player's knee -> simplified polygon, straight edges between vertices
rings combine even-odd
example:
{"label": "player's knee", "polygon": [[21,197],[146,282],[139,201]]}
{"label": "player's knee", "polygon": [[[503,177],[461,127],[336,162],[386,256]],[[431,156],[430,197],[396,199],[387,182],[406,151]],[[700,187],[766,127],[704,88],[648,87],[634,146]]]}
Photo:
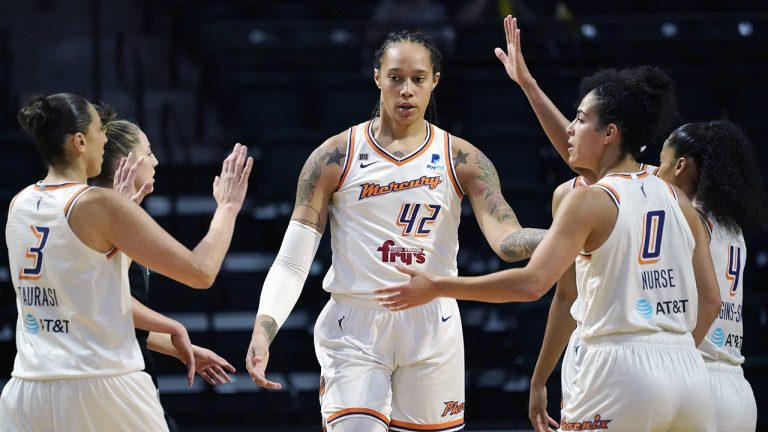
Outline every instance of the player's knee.
{"label": "player's knee", "polygon": [[327,432],[387,432],[388,428],[382,423],[372,419],[360,418],[349,418],[345,419],[342,419],[335,422],[327,427]]}

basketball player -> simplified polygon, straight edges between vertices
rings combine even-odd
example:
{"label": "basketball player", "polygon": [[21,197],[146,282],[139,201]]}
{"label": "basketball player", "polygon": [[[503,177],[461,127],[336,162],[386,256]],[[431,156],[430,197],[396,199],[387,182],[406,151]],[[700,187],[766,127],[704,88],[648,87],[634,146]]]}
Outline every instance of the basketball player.
{"label": "basketball player", "polygon": [[364,431],[373,432],[416,430],[458,431],[464,428],[464,365],[461,323],[456,301],[442,298],[405,313],[391,313],[374,300],[373,290],[383,284],[401,282],[408,279],[394,268],[396,264],[444,275],[456,275],[457,234],[462,198],[467,194],[479,224],[492,249],[506,261],[526,259],[544,235],[541,230],[522,229],[501,193],[497,172],[486,156],[465,140],[453,136],[425,120],[425,111],[433,105],[432,93],[440,79],[440,54],[422,34],[402,32],[390,35],[375,55],[374,80],[380,91],[380,108],[371,119],[327,140],[309,158],[300,175],[295,209],[277,258],[265,281],[245,365],[256,384],[269,388],[281,387],[265,378],[270,344],[296,302],[329,217],[332,229],[333,262],[322,285],[332,296],[315,324],[315,349],[321,368],[321,409],[325,427],[332,432]]}
{"label": "basketball player", "polygon": [[[35,98],[18,113],[21,125],[32,134],[49,171],[44,179],[22,190],[11,202],[6,229],[6,240],[19,317],[16,336],[17,352],[13,373],[0,398],[0,431],[76,430],[81,431],[168,431],[150,377],[141,371],[144,367],[134,333],[127,277],[127,257],[177,281],[198,288],[210,287],[219,269],[231,239],[235,219],[244,198],[252,161],[246,158],[246,149],[238,144],[224,162],[221,175],[214,180],[213,191],[218,205],[206,237],[191,252],[160,228],[139,206],[112,190],[87,186],[87,179],[99,174],[106,140],[101,120],[94,106],[80,96],[63,93]],[[170,334],[176,349],[191,356],[191,345],[183,326],[157,327],[137,322],[138,328]],[[194,357],[186,359],[194,370]]]}
{"label": "basketball player", "polygon": [[742,315],[743,297],[743,274],[746,262],[746,248],[742,230],[753,232],[764,229],[768,220],[767,199],[756,163],[757,159],[747,138],[737,126],[725,120],[686,124],[674,131],[666,141],[661,153],[659,177],[679,187],[697,206],[708,229],[708,242],[719,286],[722,306],[719,314],[699,347],[709,373],[710,390],[715,401],[717,432],[742,432],[755,430],[757,418],[756,401],[750,385],[744,377],[741,365],[744,361],[741,349],[744,335]]}
{"label": "basketball player", "polygon": [[549,232],[524,269],[514,269],[474,278],[451,278],[431,276],[417,269],[399,268],[413,278],[406,284],[377,291],[380,302],[391,310],[403,310],[440,296],[494,302],[536,300],[576,261],[577,287],[581,304],[580,321],[583,356],[573,381],[573,391],[563,410],[562,430],[612,429],[626,431],[715,431],[713,405],[708,392],[706,370],[696,348],[721,307],[712,262],[705,240],[707,235],[694,207],[683,193],[644,171],[637,171],[636,154],[663,133],[675,104],[671,80],[658,69],[643,67],[621,71],[603,70],[581,81],[582,98],[575,119],[568,127],[569,165],[595,173],[596,184],[571,190],[560,205]]}
{"label": "basketball player", "polygon": [[[124,120],[115,120],[113,112],[100,113],[108,141],[105,145],[101,173],[90,182],[101,187],[112,187],[138,204],[154,190],[154,181],[155,169],[159,162],[152,151],[150,143],[145,133],[134,123]],[[211,350],[192,344],[196,372],[211,385],[222,384],[232,382],[227,372],[236,372],[231,364]],[[175,350],[168,334],[148,332],[137,328],[136,334],[145,364],[145,370],[151,377],[157,389],[158,385],[153,360],[149,354],[149,350],[172,356],[183,362],[184,357]],[[136,263],[131,263],[129,270],[129,283],[133,300],[146,306],[148,302],[149,288],[149,272],[147,268]],[[158,313],[134,304],[134,320],[137,313],[156,314]]]}

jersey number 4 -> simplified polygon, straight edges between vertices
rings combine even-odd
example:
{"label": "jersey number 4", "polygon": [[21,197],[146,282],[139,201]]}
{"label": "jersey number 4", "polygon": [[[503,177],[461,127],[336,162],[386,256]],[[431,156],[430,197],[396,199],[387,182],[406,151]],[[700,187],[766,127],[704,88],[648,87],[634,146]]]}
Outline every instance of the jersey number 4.
{"label": "jersey number 4", "polygon": [[665,210],[649,211],[644,217],[643,224],[643,235],[641,248],[638,257],[638,262],[642,265],[655,263],[659,261],[660,257],[665,218]]}
{"label": "jersey number 4", "polygon": [[736,246],[729,246],[728,262],[725,278],[732,283],[729,291],[729,296],[735,296],[738,289],[741,270],[740,248]]}
{"label": "jersey number 4", "polygon": [[24,280],[39,280],[42,269],[43,257],[43,251],[46,246],[49,233],[49,228],[40,226],[29,226],[37,239],[37,245],[35,246],[29,247],[25,255],[28,258],[33,260],[33,264],[31,266],[22,268],[20,272],[19,279]]}
{"label": "jersey number 4", "polygon": [[441,209],[441,205],[423,204],[418,204],[406,203],[402,205],[396,224],[396,225],[402,228],[402,236],[408,236],[412,234],[416,237],[425,237],[429,235],[431,231],[428,225],[434,224]]}

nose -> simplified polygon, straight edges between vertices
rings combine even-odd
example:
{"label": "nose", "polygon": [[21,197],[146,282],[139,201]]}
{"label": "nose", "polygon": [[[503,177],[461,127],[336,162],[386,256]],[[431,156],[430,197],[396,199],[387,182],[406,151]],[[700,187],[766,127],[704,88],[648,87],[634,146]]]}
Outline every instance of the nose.
{"label": "nose", "polygon": [[413,95],[412,86],[413,85],[410,79],[406,79],[403,83],[400,93],[402,95],[400,96],[409,97]]}
{"label": "nose", "polygon": [[566,128],[566,132],[569,136],[573,136],[575,132],[574,129],[574,124],[576,120],[574,119]]}

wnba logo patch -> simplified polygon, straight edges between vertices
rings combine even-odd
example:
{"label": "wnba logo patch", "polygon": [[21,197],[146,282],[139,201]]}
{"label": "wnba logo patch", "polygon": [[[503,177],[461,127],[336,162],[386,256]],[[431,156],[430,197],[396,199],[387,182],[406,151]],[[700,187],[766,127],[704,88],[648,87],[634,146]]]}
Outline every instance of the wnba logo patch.
{"label": "wnba logo patch", "polygon": [[651,304],[648,300],[644,299],[640,299],[636,305],[636,310],[644,319],[648,320],[652,317],[653,313],[653,308]]}
{"label": "wnba logo patch", "polygon": [[37,334],[40,330],[40,326],[36,318],[29,312],[24,319],[24,327],[27,333],[33,334]]}
{"label": "wnba logo patch", "polygon": [[724,333],[722,329],[718,327],[719,328],[715,328],[710,338],[711,342],[718,347],[723,347],[725,341],[725,337]]}

